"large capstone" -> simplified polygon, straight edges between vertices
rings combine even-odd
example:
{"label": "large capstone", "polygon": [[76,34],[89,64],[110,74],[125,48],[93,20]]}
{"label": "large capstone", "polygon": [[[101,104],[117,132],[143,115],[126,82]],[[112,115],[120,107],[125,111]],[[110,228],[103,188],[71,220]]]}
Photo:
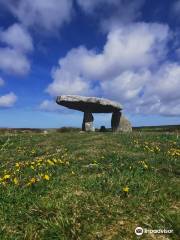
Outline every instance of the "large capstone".
{"label": "large capstone", "polygon": [[94,97],[88,97],[73,95],[61,95],[63,96],[58,96],[56,100],[57,104],[59,104],[68,108],[78,110],[83,112],[100,113],[110,113],[122,110],[122,106],[118,103],[107,99]]}

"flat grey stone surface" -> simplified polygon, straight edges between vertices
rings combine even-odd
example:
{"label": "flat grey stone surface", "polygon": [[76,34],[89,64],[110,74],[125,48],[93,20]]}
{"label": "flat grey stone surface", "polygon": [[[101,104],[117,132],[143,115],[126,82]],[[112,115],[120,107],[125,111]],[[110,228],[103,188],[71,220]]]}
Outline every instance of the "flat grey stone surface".
{"label": "flat grey stone surface", "polygon": [[57,97],[56,102],[58,104],[64,106],[68,108],[77,110],[85,112],[98,113],[110,113],[122,110],[122,106],[117,102],[102,98],[92,97],[87,97],[75,95],[63,95]]}

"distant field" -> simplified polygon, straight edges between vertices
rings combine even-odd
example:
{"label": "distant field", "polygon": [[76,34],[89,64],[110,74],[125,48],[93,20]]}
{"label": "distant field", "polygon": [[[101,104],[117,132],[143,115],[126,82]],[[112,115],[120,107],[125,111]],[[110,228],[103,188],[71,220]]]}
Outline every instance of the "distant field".
{"label": "distant field", "polygon": [[[0,138],[0,240],[39,239],[49,240],[53,239],[68,240],[89,240],[93,239],[104,240],[159,239],[163,240],[172,239],[180,239],[178,230],[180,225],[179,214],[180,206],[179,202],[180,150],[179,125],[172,132],[164,128],[164,133],[156,129],[144,131],[146,129],[136,129],[132,134],[94,133],[64,132],[51,131],[43,132],[39,130],[27,132],[1,129]],[[173,229],[173,234],[144,234],[141,238],[137,238],[134,231],[137,226],[148,229]]]}
{"label": "distant field", "polygon": [[165,125],[163,126],[149,126],[139,127],[135,127],[134,130],[142,131],[157,132],[180,132],[180,125]]}
{"label": "distant field", "polygon": [[[40,133],[47,130],[47,131],[54,132],[78,132],[82,130],[80,128],[70,127],[62,127],[61,128],[39,129],[41,128],[0,128],[0,133],[5,133],[9,132],[13,133],[18,132],[16,133],[25,132],[33,132]],[[180,134],[180,125],[164,125],[160,126],[147,126],[137,127],[133,127],[133,131],[135,131],[142,132],[140,131],[147,132],[179,132]],[[111,129],[107,128],[106,130],[107,132],[111,132]],[[96,129],[97,133],[99,130],[100,129]]]}

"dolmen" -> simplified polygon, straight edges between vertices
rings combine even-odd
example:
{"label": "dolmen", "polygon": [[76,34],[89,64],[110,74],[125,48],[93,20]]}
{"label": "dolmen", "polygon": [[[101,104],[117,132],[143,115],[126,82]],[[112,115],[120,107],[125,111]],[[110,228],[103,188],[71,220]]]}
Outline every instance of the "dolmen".
{"label": "dolmen", "polygon": [[132,128],[131,124],[128,120],[122,113],[122,106],[118,103],[117,102],[102,98],[93,97],[89,97],[74,95],[61,95],[63,96],[58,96],[56,100],[56,103],[65,107],[83,112],[84,114],[82,125],[82,131],[95,131],[94,127],[93,126],[94,116],[93,118],[93,113],[112,113],[111,123],[111,127],[113,132],[131,132]]}

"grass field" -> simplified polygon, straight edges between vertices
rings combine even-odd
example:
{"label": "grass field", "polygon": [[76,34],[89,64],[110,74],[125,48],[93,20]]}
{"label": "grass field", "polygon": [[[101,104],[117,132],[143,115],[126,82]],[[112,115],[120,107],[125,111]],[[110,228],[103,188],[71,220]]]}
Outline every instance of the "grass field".
{"label": "grass field", "polygon": [[[47,240],[56,239],[64,240],[89,239],[105,240],[158,239],[178,239],[178,229],[180,225],[179,216],[179,182],[180,168],[179,164],[180,156],[180,139],[176,133],[149,133],[137,131],[131,134],[93,133],[62,133],[50,132],[46,134],[42,133],[6,133],[0,134],[0,240],[41,239]],[[173,234],[144,234],[140,237],[136,237],[134,230],[138,226],[148,229],[173,229]]]}

